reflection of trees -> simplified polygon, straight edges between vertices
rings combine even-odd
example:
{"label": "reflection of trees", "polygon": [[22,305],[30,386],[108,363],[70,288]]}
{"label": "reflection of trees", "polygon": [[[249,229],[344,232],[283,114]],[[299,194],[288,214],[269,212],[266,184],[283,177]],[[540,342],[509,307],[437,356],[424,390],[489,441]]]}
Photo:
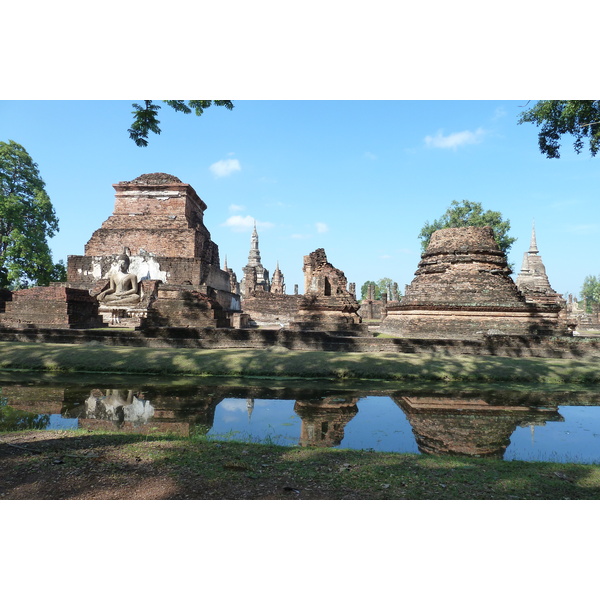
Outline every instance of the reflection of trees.
{"label": "reflection of trees", "polygon": [[46,429],[50,421],[50,416],[43,414],[37,414],[21,410],[8,406],[7,401],[0,399],[0,431],[11,431],[33,429]]}
{"label": "reflection of trees", "polygon": [[302,421],[301,427],[300,446],[332,447],[340,445],[344,436],[344,428],[348,423],[358,412],[357,402],[359,398],[343,398],[333,397],[320,400],[305,401],[297,400],[293,409],[300,417]]}

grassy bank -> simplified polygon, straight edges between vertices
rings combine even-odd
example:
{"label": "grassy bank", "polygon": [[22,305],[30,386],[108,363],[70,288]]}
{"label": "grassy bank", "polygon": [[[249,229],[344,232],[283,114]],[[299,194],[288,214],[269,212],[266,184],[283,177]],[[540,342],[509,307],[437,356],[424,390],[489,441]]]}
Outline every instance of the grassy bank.
{"label": "grassy bank", "polygon": [[558,384],[588,384],[600,382],[600,361],[596,358],[576,360],[533,358],[514,358],[483,356],[445,356],[436,354],[358,353],[289,351],[281,348],[266,350],[240,349],[213,350],[110,347],[97,344],[77,345],[34,343],[0,342],[0,369],[45,372],[139,374],[159,374],[171,376],[269,377],[344,380],[492,382],[515,382]]}
{"label": "grassy bank", "polygon": [[482,499],[600,499],[600,465],[557,464],[546,462],[532,463],[461,457],[440,457],[334,449],[306,448],[210,441],[200,436],[187,438],[161,434],[152,435],[78,430],[9,433],[0,436],[0,456],[4,474],[0,482],[0,499],[378,499],[457,500]]}

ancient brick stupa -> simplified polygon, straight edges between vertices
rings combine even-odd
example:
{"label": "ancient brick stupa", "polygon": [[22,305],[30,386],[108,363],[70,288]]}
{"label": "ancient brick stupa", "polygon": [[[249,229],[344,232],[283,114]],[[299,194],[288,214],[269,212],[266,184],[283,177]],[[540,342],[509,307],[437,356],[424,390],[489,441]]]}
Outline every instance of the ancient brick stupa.
{"label": "ancient brick stupa", "polygon": [[417,338],[472,338],[488,334],[531,335],[558,334],[562,332],[558,316],[559,305],[539,305],[528,303],[511,278],[506,256],[495,241],[492,227],[463,227],[442,229],[433,233],[413,279],[400,302],[387,304],[388,313],[381,325],[381,332]]}
{"label": "ancient brick stupa", "polygon": [[536,239],[535,226],[532,226],[532,230],[529,250],[524,253],[521,269],[516,278],[516,284],[518,288],[524,295],[527,301],[541,303],[554,303],[565,304],[564,299],[551,287],[542,258],[539,252]]}
{"label": "ancient brick stupa", "polygon": [[68,256],[68,282],[74,287],[90,290],[97,298],[106,321],[117,319],[120,323],[168,326],[227,326],[227,313],[240,310],[239,296],[232,292],[229,272],[220,268],[218,247],[202,221],[207,207],[190,185],[167,173],[143,174],[132,181],[123,181],[113,186],[116,192],[114,212],[91,237],[85,248],[85,256]]}

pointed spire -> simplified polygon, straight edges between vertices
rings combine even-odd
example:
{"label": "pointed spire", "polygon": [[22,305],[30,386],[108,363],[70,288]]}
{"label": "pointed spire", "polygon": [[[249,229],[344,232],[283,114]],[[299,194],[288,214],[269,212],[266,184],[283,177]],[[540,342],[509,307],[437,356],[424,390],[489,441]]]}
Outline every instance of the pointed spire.
{"label": "pointed spire", "polygon": [[538,248],[537,247],[535,231],[535,224],[533,221],[532,227],[532,231],[530,244],[529,253],[532,254],[538,254],[539,252]]}
{"label": "pointed spire", "polygon": [[226,271],[228,270],[227,261],[227,255],[225,255],[224,263],[224,267],[223,270]]}

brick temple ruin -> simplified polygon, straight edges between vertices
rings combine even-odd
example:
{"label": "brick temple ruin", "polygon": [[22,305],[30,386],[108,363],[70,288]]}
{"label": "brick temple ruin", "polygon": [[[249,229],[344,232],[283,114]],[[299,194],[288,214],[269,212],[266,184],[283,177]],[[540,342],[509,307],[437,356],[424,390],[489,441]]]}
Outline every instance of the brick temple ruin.
{"label": "brick temple ruin", "polygon": [[[224,327],[229,325],[233,314],[240,311],[240,297],[232,291],[230,273],[220,268],[219,251],[203,221],[204,211],[208,208],[192,187],[173,176],[163,173],[152,173],[113,185],[116,192],[113,213],[92,236],[86,245],[84,256],[69,256],[67,268],[69,286],[89,290],[99,301],[99,311],[106,322],[119,325],[186,327]],[[126,273],[133,275],[136,293],[125,295],[122,290],[115,290],[113,281]],[[118,272],[122,261],[128,265]]]}
{"label": "brick temple ruin", "polygon": [[278,264],[270,280],[268,270],[262,265],[259,244],[259,237],[255,225],[252,234],[248,262],[243,269],[244,275],[241,283],[242,309],[251,326],[287,328],[296,331],[343,331],[348,334],[366,333],[366,329],[360,326],[362,320],[358,313],[359,306],[355,294],[355,285],[347,282],[344,272],[329,263],[324,249],[320,248],[304,257],[303,263],[304,285],[304,294],[299,294],[297,284],[293,294],[286,294],[285,278]]}
{"label": "brick temple ruin", "polygon": [[496,334],[513,335],[563,335],[567,326],[559,316],[562,306],[554,297],[548,301],[529,302],[510,277],[511,272],[505,254],[498,246],[491,227],[462,227],[441,229],[434,232],[418,266],[415,276],[401,300],[387,305],[387,314],[381,324],[382,332],[408,337],[420,338],[424,337],[465,338]]}
{"label": "brick temple ruin", "polygon": [[259,244],[259,238],[255,224],[252,232],[247,265],[243,269],[243,276],[240,286],[242,310],[247,317],[249,325],[253,327],[288,327],[298,313],[301,296],[296,285],[293,294],[286,294],[285,278],[278,265],[273,274],[272,281],[269,277],[269,271],[262,265]]}
{"label": "brick temple ruin", "polygon": [[[129,343],[153,343],[151,338],[169,338],[173,345],[184,344],[182,330],[191,331],[195,347],[227,347],[246,344],[257,348],[279,343],[288,348],[379,350],[392,348],[401,351],[418,351],[418,341],[489,340],[489,336],[562,336],[569,333],[575,312],[585,314],[575,299],[566,301],[552,289],[537,244],[534,230],[515,284],[504,252],[499,249],[490,227],[445,229],[434,232],[412,281],[401,298],[396,288],[387,290],[379,301],[374,299],[372,288],[361,306],[357,301],[355,284],[349,283],[343,271],[331,265],[322,247],[303,257],[304,293],[287,294],[285,279],[278,262],[272,277],[262,263],[256,224],[251,234],[249,256],[240,283],[232,269],[220,266],[219,249],[203,221],[207,206],[190,185],[167,173],[152,173],[115,184],[114,210],[85,244],[84,254],[68,256],[67,282],[14,291],[0,290],[0,328],[4,330],[129,328],[140,334]],[[381,319],[379,330],[403,341],[374,337],[363,320]]]}
{"label": "brick temple ruin", "polygon": [[171,175],[163,173],[152,173],[113,185],[116,192],[113,214],[92,235],[85,247],[84,255],[67,257],[67,283],[15,291],[5,303],[5,312],[0,317],[0,325],[11,327],[93,328],[105,325],[148,327],[227,327],[241,311],[239,294],[233,293],[230,273],[219,266],[219,251],[202,219],[207,207],[191,186]]}
{"label": "brick temple ruin", "polygon": [[523,294],[527,302],[546,304],[548,303],[565,304],[564,299],[551,287],[542,258],[538,249],[536,239],[535,226],[533,226],[531,235],[530,244],[528,251],[524,253],[521,269],[516,278],[515,282],[517,287]]}
{"label": "brick temple ruin", "polygon": [[343,273],[328,263],[323,248],[304,258],[305,281],[308,294],[286,294],[283,274],[277,266],[272,279],[261,263],[256,225],[252,234],[250,254],[241,285],[232,269],[220,267],[219,249],[204,224],[203,216],[207,206],[190,185],[167,173],[151,173],[113,185],[116,193],[113,213],[92,235],[85,247],[83,255],[70,255],[67,264],[67,282],[16,291],[3,290],[0,296],[0,326],[12,328],[96,328],[105,326],[133,327],[143,330],[155,330],[159,328],[209,328],[218,329],[266,326],[293,327],[297,330],[307,327],[312,330],[343,329],[356,333],[358,303]]}

